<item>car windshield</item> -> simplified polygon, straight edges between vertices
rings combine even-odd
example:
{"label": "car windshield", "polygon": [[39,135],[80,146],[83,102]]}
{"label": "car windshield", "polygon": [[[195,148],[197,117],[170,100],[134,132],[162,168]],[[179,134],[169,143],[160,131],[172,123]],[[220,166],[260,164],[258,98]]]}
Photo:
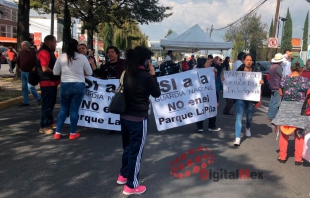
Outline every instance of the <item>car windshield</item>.
{"label": "car windshield", "polygon": [[257,65],[261,71],[265,71],[270,69],[271,65],[272,64],[268,61],[257,61]]}

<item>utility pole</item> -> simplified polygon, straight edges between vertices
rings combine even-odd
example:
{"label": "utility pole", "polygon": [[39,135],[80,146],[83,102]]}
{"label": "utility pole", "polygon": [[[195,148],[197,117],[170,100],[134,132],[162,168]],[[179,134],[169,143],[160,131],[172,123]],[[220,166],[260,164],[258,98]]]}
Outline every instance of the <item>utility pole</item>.
{"label": "utility pole", "polygon": [[54,11],[55,13],[54,9],[55,5],[53,4],[55,4],[55,0],[52,0],[51,7],[51,26],[50,35],[53,35],[54,33]]}
{"label": "utility pole", "polygon": [[[277,0],[277,4],[276,8],[275,19],[273,30],[274,30],[273,33],[272,37],[274,38],[276,34],[276,33],[275,29],[276,30],[279,18],[279,14],[280,2],[282,0]],[[273,48],[270,48],[269,56],[269,60],[273,59],[272,58],[272,54]]]}
{"label": "utility pole", "polygon": [[210,38],[211,38],[213,30],[213,24],[212,24],[210,32]]}

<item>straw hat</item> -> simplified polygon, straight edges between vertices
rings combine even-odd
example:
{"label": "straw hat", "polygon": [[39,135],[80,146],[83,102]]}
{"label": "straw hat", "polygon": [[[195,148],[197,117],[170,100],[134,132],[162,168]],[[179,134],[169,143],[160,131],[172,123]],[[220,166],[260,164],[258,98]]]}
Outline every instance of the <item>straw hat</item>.
{"label": "straw hat", "polygon": [[277,63],[285,61],[284,60],[283,55],[281,53],[278,53],[274,55],[276,56],[270,61],[273,63]]}

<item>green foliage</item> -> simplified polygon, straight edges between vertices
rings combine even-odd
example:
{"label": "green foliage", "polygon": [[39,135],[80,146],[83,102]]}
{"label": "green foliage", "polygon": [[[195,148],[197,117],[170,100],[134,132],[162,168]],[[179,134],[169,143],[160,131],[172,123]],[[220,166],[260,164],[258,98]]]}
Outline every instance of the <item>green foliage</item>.
{"label": "green foliage", "polygon": [[302,51],[307,51],[308,47],[308,41],[309,33],[308,35],[309,23],[309,12],[308,10],[307,15],[305,21],[303,32],[303,46]]}
{"label": "green foliage", "polygon": [[274,23],[272,18],[271,24],[269,30],[269,38],[272,37],[273,37],[274,31]]}
{"label": "green foliage", "polygon": [[240,51],[248,51],[253,54],[254,57],[256,57],[258,48],[263,48],[265,43],[267,42],[267,24],[263,23],[261,19],[261,16],[256,14],[257,13],[253,13],[245,18],[238,24],[228,29],[225,34],[225,40],[228,41],[234,42],[233,58],[235,58]]}
{"label": "green foliage", "polygon": [[174,32],[170,29],[169,29],[165,37],[166,38],[171,34]]}
{"label": "green foliage", "polygon": [[71,18],[67,0],[65,0],[64,17],[64,21],[63,26],[64,24],[63,35],[63,42],[62,51],[65,52],[67,48],[68,44],[69,40],[70,42],[71,36]]}
{"label": "green foliage", "polygon": [[112,25],[109,23],[105,23],[104,27],[103,38],[104,48],[106,52],[107,48],[107,47],[112,46],[113,46],[113,40],[114,34]]}
{"label": "green foliage", "polygon": [[287,21],[285,23],[283,32],[283,36],[281,46],[281,52],[282,52],[286,49],[292,50],[292,20],[289,10],[289,8],[288,8],[286,17]]}
{"label": "green foliage", "polygon": [[[147,24],[150,22],[159,22],[168,17],[172,15],[172,13],[166,13],[172,9],[170,7],[166,7],[159,5],[159,0],[146,0],[144,1],[140,0],[130,1],[124,0],[120,1],[102,0],[68,0],[68,4],[71,16],[83,20],[83,25],[82,30],[89,30],[89,32],[97,31],[98,25],[102,22],[108,23],[114,26],[122,27],[125,22],[137,22],[141,24]],[[31,0],[31,6],[36,10],[42,13],[46,13],[50,12],[49,7],[52,0]],[[57,13],[62,13],[63,8],[64,0],[55,0],[55,9]],[[89,33],[88,38],[88,47],[93,49],[93,35]]]}

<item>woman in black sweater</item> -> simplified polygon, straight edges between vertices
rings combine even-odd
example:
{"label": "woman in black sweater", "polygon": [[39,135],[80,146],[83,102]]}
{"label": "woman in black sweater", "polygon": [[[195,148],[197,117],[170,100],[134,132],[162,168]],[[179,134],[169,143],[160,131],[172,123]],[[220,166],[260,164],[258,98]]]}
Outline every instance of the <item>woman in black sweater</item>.
{"label": "woman in black sweater", "polygon": [[124,92],[126,100],[126,112],[120,116],[123,147],[122,166],[117,181],[118,184],[125,184],[123,192],[126,195],[137,194],[141,194],[146,191],[146,187],[138,184],[138,176],[140,168],[140,163],[142,156],[144,145],[146,139],[148,123],[148,111],[150,102],[149,99],[150,95],[154,97],[159,97],[161,93],[155,74],[154,68],[151,64],[151,57],[153,54],[150,50],[144,47],[138,46],[133,50],[128,50],[126,53],[126,63],[125,72],[123,80]]}

